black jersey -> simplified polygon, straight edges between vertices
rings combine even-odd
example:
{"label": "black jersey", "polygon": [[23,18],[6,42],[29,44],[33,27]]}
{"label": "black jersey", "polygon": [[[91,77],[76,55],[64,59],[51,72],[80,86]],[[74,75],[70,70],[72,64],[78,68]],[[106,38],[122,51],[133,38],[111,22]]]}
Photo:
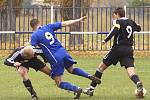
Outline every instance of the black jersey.
{"label": "black jersey", "polygon": [[118,45],[128,45],[132,46],[133,44],[133,32],[138,31],[138,32],[141,31],[141,27],[134,22],[133,20],[126,18],[120,18],[120,19],[115,21],[115,23],[106,39],[104,40],[105,42],[109,41],[114,35],[114,41],[113,46]]}
{"label": "black jersey", "polygon": [[[28,60],[30,59],[25,59],[22,55],[21,53],[23,48],[25,47],[21,47],[16,49],[8,56],[8,57],[4,62],[4,64],[9,66],[13,66],[15,62],[20,62],[21,63],[30,61]],[[38,57],[36,55],[40,55],[44,60],[46,63],[46,60],[41,49],[35,48],[34,47],[35,55],[36,56],[32,59],[36,58],[35,59]]]}

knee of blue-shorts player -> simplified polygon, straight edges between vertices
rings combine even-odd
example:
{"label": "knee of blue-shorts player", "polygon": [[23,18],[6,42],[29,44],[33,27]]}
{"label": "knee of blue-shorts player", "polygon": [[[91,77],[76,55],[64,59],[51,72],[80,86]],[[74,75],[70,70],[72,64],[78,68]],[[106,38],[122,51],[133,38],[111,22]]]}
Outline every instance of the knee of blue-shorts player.
{"label": "knee of blue-shorts player", "polygon": [[62,75],[60,76],[54,76],[53,78],[58,88],[60,85],[62,81],[63,83],[62,79]]}
{"label": "knee of blue-shorts player", "polygon": [[69,73],[73,73],[74,67],[74,65],[70,65],[72,66],[66,68],[66,69]]}

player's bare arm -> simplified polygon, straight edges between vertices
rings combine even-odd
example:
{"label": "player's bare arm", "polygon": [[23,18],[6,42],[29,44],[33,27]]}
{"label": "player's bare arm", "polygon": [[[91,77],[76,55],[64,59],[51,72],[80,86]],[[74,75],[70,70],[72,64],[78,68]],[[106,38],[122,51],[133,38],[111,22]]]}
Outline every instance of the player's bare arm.
{"label": "player's bare arm", "polygon": [[87,19],[87,16],[84,16],[78,19],[72,20],[70,20],[62,22],[62,26],[66,26],[71,25],[78,22],[85,21],[83,20]]}

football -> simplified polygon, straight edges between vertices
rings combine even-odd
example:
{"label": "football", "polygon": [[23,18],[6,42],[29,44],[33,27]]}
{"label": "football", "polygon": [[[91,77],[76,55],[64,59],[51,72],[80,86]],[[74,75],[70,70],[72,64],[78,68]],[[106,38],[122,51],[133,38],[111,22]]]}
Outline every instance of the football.
{"label": "football", "polygon": [[[143,88],[143,98],[146,96],[147,92],[145,88]],[[137,89],[135,91],[135,95],[138,99]]]}

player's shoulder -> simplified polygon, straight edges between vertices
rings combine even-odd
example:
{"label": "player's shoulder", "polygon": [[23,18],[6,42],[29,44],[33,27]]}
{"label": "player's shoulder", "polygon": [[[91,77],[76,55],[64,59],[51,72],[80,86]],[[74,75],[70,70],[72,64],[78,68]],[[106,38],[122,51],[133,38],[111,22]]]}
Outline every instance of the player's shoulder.
{"label": "player's shoulder", "polygon": [[25,46],[20,46],[22,47],[19,47],[13,50],[12,53],[13,54],[17,52],[19,53],[24,47]]}
{"label": "player's shoulder", "polygon": [[128,18],[124,17],[121,18],[116,20],[116,23],[119,24],[123,22],[128,21]]}
{"label": "player's shoulder", "polygon": [[123,27],[126,27],[126,25],[135,25],[135,21],[129,18],[120,18],[120,19],[116,21],[116,23]]}
{"label": "player's shoulder", "polygon": [[44,26],[47,26],[53,28],[58,25],[58,26],[63,24],[61,23],[63,22],[57,22],[53,23],[51,25],[51,23]]}
{"label": "player's shoulder", "polygon": [[33,36],[34,34],[35,36],[38,31],[36,30],[37,31],[33,31],[31,35]]}
{"label": "player's shoulder", "polygon": [[133,22],[135,22],[133,20],[129,18],[124,17],[119,19],[115,22],[119,24],[120,23]]}
{"label": "player's shoulder", "polygon": [[32,32],[31,37],[32,38],[36,38],[34,37],[38,34],[36,34],[37,32],[36,31]]}
{"label": "player's shoulder", "polygon": [[35,37],[41,34],[42,33],[43,33],[41,29],[39,29],[33,32],[32,33],[32,37]]}

